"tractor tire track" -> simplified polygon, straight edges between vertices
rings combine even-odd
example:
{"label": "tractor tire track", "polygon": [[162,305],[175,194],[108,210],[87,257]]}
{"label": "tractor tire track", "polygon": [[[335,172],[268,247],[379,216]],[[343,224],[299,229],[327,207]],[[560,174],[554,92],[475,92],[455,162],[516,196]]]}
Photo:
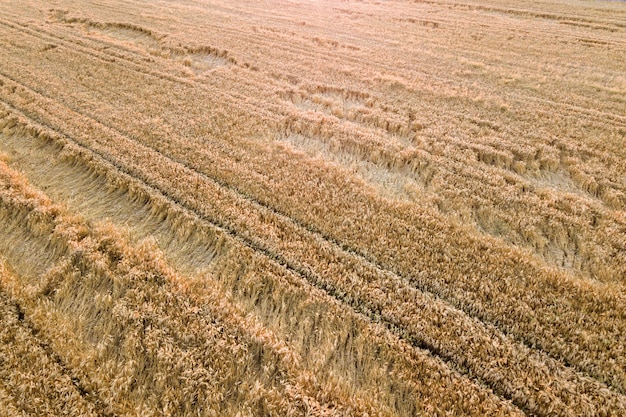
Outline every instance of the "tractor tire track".
{"label": "tractor tire track", "polygon": [[[334,250],[338,250],[341,254],[356,257],[358,261],[382,275],[395,280],[399,279],[404,280],[426,297],[440,300],[454,310],[483,323],[487,326],[493,326],[501,334],[510,334],[510,329],[504,328],[490,320],[484,313],[474,310],[473,307],[445,296],[436,288],[407,275],[401,271],[383,264],[361,250],[352,247],[338,240],[318,229],[286,214],[217,177],[211,176],[186,162],[165,154],[156,148],[148,144],[144,144],[134,139],[127,133],[107,124],[92,115],[84,113],[77,109],[64,105],[74,113],[93,121],[107,130],[113,132],[147,150],[155,153],[189,171],[207,181],[226,191],[236,198],[242,199],[253,206],[255,210],[266,210],[281,221],[291,224],[302,233],[312,235],[314,241],[329,244]],[[602,380],[561,356],[553,354],[536,341],[531,341],[516,333],[515,340],[526,348],[537,352],[556,361],[566,367],[581,375],[595,379],[600,384],[606,384]],[[25,88],[35,92],[48,100],[53,100],[42,92],[22,84]],[[620,394],[623,394],[617,387],[610,387]],[[20,82],[4,74],[8,78],[19,84]],[[179,198],[174,198],[175,202],[180,202]],[[122,165],[115,164],[119,169]],[[312,268],[307,265],[304,269]],[[148,181],[145,177],[142,181]],[[159,190],[165,194],[164,190]]]}
{"label": "tractor tire track", "polygon": [[[0,284],[0,309],[7,313],[7,316],[3,316],[2,320],[16,320],[16,325],[21,328],[34,345],[34,349],[31,347],[31,352],[39,350],[41,354],[46,356],[53,365],[52,366],[57,368],[60,373],[60,380],[64,382],[68,381],[81,398],[91,407],[92,415],[96,415],[104,417],[112,417],[112,414],[107,411],[107,407],[96,392],[91,391],[78,375],[69,368],[64,361],[45,339],[39,330],[29,319],[27,313],[18,302],[10,298]],[[70,395],[66,391],[63,395]],[[47,362],[42,359],[42,363]]]}
{"label": "tractor tire track", "polygon": [[[3,25],[41,39],[52,39],[58,42],[63,42],[68,49],[76,50],[76,46],[82,48],[82,52],[104,62],[116,64],[125,69],[131,69],[139,73],[178,83],[196,86],[210,92],[214,92],[212,87],[199,80],[180,77],[167,72],[160,71],[146,66],[146,58],[142,57],[136,61],[123,54],[116,53],[112,47],[97,52],[80,38],[69,34],[75,39],[65,38],[40,28],[29,27],[28,25],[9,21],[0,21]],[[576,116],[581,116],[600,124],[609,122],[626,128],[626,117],[572,104],[559,102],[539,97],[516,95],[511,96],[520,103],[539,103],[551,109],[561,108],[563,113]],[[261,101],[233,92],[219,92],[231,101],[230,104],[235,104],[256,112],[267,112],[269,117],[276,115],[283,118],[287,115],[279,106],[268,106],[266,101],[260,107]],[[289,47],[289,52],[318,59],[327,58],[327,55],[314,55],[310,48],[301,48]],[[431,78],[435,77],[441,85],[448,83],[449,79],[439,76],[414,68],[405,68],[417,74],[427,75]],[[356,64],[366,63],[363,59],[352,58],[347,60]],[[385,65],[380,61],[380,68],[388,70],[395,69],[395,66]],[[121,46],[115,45],[115,47],[131,55],[137,52],[130,50],[126,50]],[[261,43],[267,39],[257,35],[257,40]],[[345,55],[337,54],[336,58],[346,60]],[[126,62],[129,66],[120,64],[119,60]],[[90,38],[90,42],[97,43],[100,42]],[[366,62],[371,66],[371,61]],[[158,57],[150,57],[154,60]]]}
{"label": "tractor tire track", "polygon": [[[143,182],[148,187],[162,195],[176,205],[207,222],[252,249],[261,253],[295,273],[308,281],[314,286],[323,290],[333,297],[350,306],[357,312],[365,315],[375,322],[382,322],[395,333],[417,347],[425,347],[435,355],[454,367],[458,365],[453,358],[449,357],[436,346],[429,344],[413,335],[407,339],[406,330],[379,313],[375,313],[375,307],[364,305],[348,297],[340,291],[327,283],[317,275],[290,260],[266,247],[262,243],[241,234],[234,228],[215,219],[206,218],[183,201],[172,196],[155,184],[151,184],[146,179],[142,179],[127,170],[122,164],[111,161],[117,170],[121,171],[130,176]],[[82,147],[80,143],[51,126],[47,126],[62,136]],[[90,150],[107,161],[107,156],[95,150]],[[46,125],[47,124],[39,119],[39,123]],[[505,393],[503,398],[507,398]],[[513,397],[509,393],[509,398]]]}

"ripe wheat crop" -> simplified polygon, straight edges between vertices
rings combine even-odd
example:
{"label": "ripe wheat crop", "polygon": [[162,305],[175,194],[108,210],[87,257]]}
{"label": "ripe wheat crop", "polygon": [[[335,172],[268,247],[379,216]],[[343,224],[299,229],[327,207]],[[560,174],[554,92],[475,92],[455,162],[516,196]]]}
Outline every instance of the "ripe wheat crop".
{"label": "ripe wheat crop", "polygon": [[7,0],[0,8],[0,416],[79,415],[95,416],[222,415],[505,415],[626,416],[626,6],[622,2],[544,1],[257,1],[85,2],[62,0],[53,4]]}

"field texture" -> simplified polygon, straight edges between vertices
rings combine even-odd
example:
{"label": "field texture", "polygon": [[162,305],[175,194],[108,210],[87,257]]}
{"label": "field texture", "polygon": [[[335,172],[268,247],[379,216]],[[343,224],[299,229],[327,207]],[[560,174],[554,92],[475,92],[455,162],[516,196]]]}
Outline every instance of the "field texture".
{"label": "field texture", "polygon": [[0,416],[384,416],[451,415],[626,416],[626,2],[569,0],[334,0],[126,0],[1,0],[0,13]]}

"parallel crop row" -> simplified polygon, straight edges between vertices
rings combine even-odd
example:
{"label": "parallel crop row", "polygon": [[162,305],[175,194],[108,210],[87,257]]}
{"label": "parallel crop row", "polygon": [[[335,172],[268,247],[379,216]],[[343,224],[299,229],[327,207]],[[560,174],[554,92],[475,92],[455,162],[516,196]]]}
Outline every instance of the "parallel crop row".
{"label": "parallel crop row", "polygon": [[[339,304],[334,299],[250,248],[204,224],[159,195],[95,157],[85,160],[88,154],[52,133],[30,125],[14,125],[14,135],[37,135],[70,164],[85,164],[85,175],[101,175],[181,228],[192,228],[199,233],[212,233],[223,248],[206,276],[181,277],[162,261],[157,243],[149,240],[135,248],[111,225],[93,229],[76,219],[64,225],[63,209],[30,207],[34,211],[53,212],[52,218],[30,215],[18,204],[14,194],[3,199],[7,218],[22,219],[14,227],[21,230],[26,226],[27,241],[41,241],[40,245],[61,244],[60,257],[40,276],[18,277],[9,283],[14,296],[24,305],[59,322],[58,326],[68,326],[77,316],[79,328],[51,329],[46,334],[52,346],[64,339],[83,340],[67,352],[64,358],[115,412],[124,412],[120,400],[129,396],[135,402],[147,401],[140,410],[163,409],[165,403],[148,402],[164,395],[163,388],[183,383],[181,374],[193,369],[215,368],[214,372],[233,377],[204,387],[216,395],[229,389],[239,393],[246,375],[266,375],[271,388],[257,388],[255,400],[237,396],[228,399],[229,407],[264,407],[285,410],[270,399],[292,392],[297,399],[295,409],[324,412],[330,405],[332,409],[412,415],[420,410],[451,410],[463,414],[488,414],[512,407],[432,357],[400,341],[383,328]],[[227,343],[223,348],[241,351],[240,363],[218,356],[199,359],[187,352],[193,346],[207,346],[212,337],[235,338],[242,346],[235,348]],[[147,392],[135,392],[141,385],[131,381],[149,381],[159,369],[166,369],[167,378]],[[109,363],[110,373],[103,374],[80,365],[86,358]],[[192,329],[196,315],[206,325],[218,326],[220,337],[209,327]],[[202,409],[218,409],[213,397],[204,399]],[[188,398],[168,398],[172,406],[187,404]],[[137,358],[124,356],[127,349],[150,356]],[[163,343],[170,343],[165,359],[158,356]],[[3,247],[3,252],[17,265],[16,255]],[[104,394],[118,384],[121,391],[113,396]],[[186,359],[175,367],[168,362],[179,356]],[[107,320],[119,321],[119,312],[124,312],[124,322],[118,326]],[[155,346],[145,346],[147,335],[152,335]],[[169,337],[182,329],[191,337],[179,334],[169,342]],[[41,302],[53,311],[39,311]],[[300,391],[313,393],[308,401]],[[155,328],[153,333],[146,333],[147,324]],[[254,314],[243,316],[239,308]],[[372,390],[382,391],[368,398]],[[217,363],[230,368],[216,368]],[[230,337],[226,329],[236,332]],[[275,335],[266,326],[277,330]],[[196,311],[191,318],[185,314]]]}
{"label": "parallel crop row", "polygon": [[[521,407],[538,412],[547,410],[557,403],[563,409],[582,410],[586,413],[592,413],[600,407],[623,407],[620,397],[605,393],[601,386],[584,379],[561,365],[548,364],[551,360],[530,350],[492,328],[469,318],[462,312],[419,291],[393,273],[385,272],[358,256],[346,252],[325,240],[321,240],[295,224],[282,224],[280,247],[284,255],[272,255],[272,247],[257,239],[248,240],[256,247],[285,262],[318,285],[359,308],[374,312],[375,316],[400,329],[402,335],[417,346],[425,347],[484,381],[497,392],[511,399]],[[234,199],[232,194],[194,172],[167,161],[157,154],[153,154],[138,170],[147,168],[152,174],[142,174],[146,182],[156,186],[174,199],[189,207],[205,218],[212,219],[245,238],[240,225],[231,223],[216,209],[210,210],[209,201],[193,202],[192,195],[211,196],[211,205],[218,205],[221,198],[226,199],[222,206],[226,212],[248,202]],[[243,214],[231,216],[239,221],[246,220],[249,230],[259,229],[252,222],[267,223],[268,219],[282,220],[276,213],[255,210],[254,205]],[[132,158],[136,145],[119,136],[114,142],[119,149],[121,143],[127,143],[123,153],[118,152],[119,158]],[[291,241],[288,236],[311,235],[308,246],[284,246]],[[532,390],[545,391],[550,385],[554,394],[534,394]],[[306,263],[302,264],[289,259],[304,259]],[[546,380],[544,376],[550,372],[554,378]],[[58,138],[59,143],[68,143],[64,139]],[[180,181],[185,174],[190,180]],[[585,404],[595,404],[585,410]],[[150,161],[154,161],[154,168],[150,168]],[[561,370],[551,372],[548,367]],[[314,271],[325,271],[320,276]],[[108,146],[107,153],[115,151]],[[306,273],[310,267],[314,273]],[[167,169],[173,170],[169,175]]]}
{"label": "parallel crop row", "polygon": [[[626,176],[624,94],[626,11],[620,3],[566,4],[560,0],[521,5],[505,0],[478,2],[284,2],[278,14],[261,4],[216,1],[118,4],[102,2],[89,8],[61,0],[56,10],[43,10],[35,0],[9,0],[0,5],[0,143],[10,167],[3,165],[1,256],[7,266],[1,290],[9,310],[23,311],[32,335],[80,395],[98,413],[190,412],[195,408],[220,414],[243,410],[249,414],[452,414],[617,415],[626,414],[626,218]],[[11,384],[0,385],[0,403],[27,412]],[[73,341],[67,356],[57,355],[61,338]],[[52,199],[34,192],[25,179]]]}

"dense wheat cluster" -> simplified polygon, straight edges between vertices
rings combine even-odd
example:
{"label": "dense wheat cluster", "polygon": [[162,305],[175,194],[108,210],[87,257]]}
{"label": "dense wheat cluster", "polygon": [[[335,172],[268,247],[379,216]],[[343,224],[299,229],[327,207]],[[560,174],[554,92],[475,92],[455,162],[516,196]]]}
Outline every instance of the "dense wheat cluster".
{"label": "dense wheat cluster", "polygon": [[573,0],[386,0],[180,0],[164,1],[3,0],[0,9],[0,416],[380,416],[457,415],[626,416],[626,3]]}

